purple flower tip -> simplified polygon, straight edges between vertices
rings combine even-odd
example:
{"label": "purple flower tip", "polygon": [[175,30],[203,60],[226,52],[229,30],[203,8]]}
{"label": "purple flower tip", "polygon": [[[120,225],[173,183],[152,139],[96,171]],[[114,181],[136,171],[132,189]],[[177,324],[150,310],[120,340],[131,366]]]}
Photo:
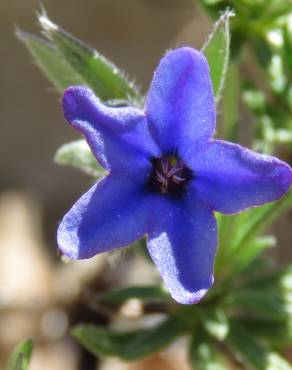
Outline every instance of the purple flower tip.
{"label": "purple flower tip", "polygon": [[187,47],[170,52],[162,59],[156,71],[147,96],[145,111],[132,108],[110,108],[101,103],[87,87],[71,87],[65,91],[63,99],[64,115],[71,125],[83,134],[96,158],[109,174],[85,193],[66,214],[58,228],[58,244],[61,251],[72,259],[90,258],[96,254],[125,246],[146,235],[148,250],[170,293],[177,302],[184,304],[197,303],[212,285],[214,280],[213,274],[217,240],[217,232],[214,211],[231,214],[278,199],[289,189],[292,181],[292,172],[289,166],[276,158],[255,153],[238,145],[212,139],[215,128],[215,105],[208,64],[202,53]]}

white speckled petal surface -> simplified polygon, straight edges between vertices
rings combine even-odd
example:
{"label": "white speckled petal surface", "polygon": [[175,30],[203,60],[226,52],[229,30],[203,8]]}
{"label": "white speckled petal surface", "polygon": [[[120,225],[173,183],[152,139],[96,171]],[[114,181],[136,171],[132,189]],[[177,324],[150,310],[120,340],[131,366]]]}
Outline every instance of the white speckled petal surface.
{"label": "white speckled petal surface", "polygon": [[146,101],[146,113],[149,123],[149,129],[154,139],[165,153],[174,152],[179,153],[193,149],[199,143],[205,142],[213,135],[215,128],[215,106],[212,85],[207,61],[202,53],[194,49],[188,47],[184,47],[170,52],[163,58],[154,74],[153,80]]}
{"label": "white speckled petal surface", "polygon": [[109,175],[89,189],[73,206],[64,217],[59,226],[57,237],[60,250],[71,259],[84,259],[89,258],[97,254],[117,248],[127,246],[136,240],[141,238],[146,231],[148,217],[154,207],[149,196],[141,185],[132,179],[126,177],[122,179],[117,176]]}
{"label": "white speckled petal surface", "polygon": [[152,139],[148,131],[147,123],[144,113],[137,109],[129,107],[117,108],[109,107],[101,103],[91,90],[85,87],[79,86],[75,86],[67,89],[64,94],[63,99],[63,108],[65,117],[70,124],[84,135],[93,153],[102,166],[108,170],[132,173],[136,175],[143,175],[149,168],[149,156],[159,156],[160,152],[157,146]]}
{"label": "white speckled petal surface", "polygon": [[155,264],[158,269],[167,288],[174,299],[178,302],[184,304],[190,304],[197,303],[205,294],[212,285],[214,280],[213,273],[214,260],[216,251],[217,237],[217,232],[216,221],[212,211],[203,207],[198,203],[195,206],[178,201],[163,205],[163,214],[160,209],[161,216],[157,218],[156,224],[151,232],[148,233],[148,239],[147,244],[149,252]]}
{"label": "white speckled petal surface", "polygon": [[212,209],[226,214],[230,214],[239,212],[247,208],[260,205],[278,199],[287,192],[291,184],[292,178],[291,168],[285,163],[273,157],[256,153],[239,145],[217,140],[212,140],[203,151],[197,152],[194,151],[193,157],[188,159],[188,164],[192,169],[194,173],[194,178],[190,186],[195,197],[199,199]]}

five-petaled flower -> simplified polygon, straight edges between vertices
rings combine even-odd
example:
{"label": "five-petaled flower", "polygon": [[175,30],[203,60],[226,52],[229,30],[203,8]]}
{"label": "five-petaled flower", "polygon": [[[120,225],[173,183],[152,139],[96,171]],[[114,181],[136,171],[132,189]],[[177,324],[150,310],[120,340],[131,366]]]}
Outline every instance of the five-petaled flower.
{"label": "five-petaled flower", "polygon": [[156,71],[147,97],[144,111],[129,107],[107,107],[86,87],[70,87],[64,92],[63,105],[65,117],[72,126],[83,134],[98,162],[108,171],[108,175],[82,196],[63,218],[58,230],[58,244],[61,251],[71,259],[83,259],[130,244],[146,234],[149,252],[173,298],[180,303],[189,304],[198,302],[213,284],[213,268],[217,242],[217,232],[214,211],[231,214],[278,199],[289,189],[292,180],[291,167],[276,158],[255,153],[238,145],[211,138],[215,128],[215,106],[208,64],[202,53],[186,46],[168,53],[161,61]]}

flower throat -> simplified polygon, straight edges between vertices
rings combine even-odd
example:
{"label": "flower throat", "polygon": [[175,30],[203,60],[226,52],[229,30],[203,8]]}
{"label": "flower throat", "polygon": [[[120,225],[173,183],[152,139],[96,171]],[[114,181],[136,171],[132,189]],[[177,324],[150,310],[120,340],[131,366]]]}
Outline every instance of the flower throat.
{"label": "flower throat", "polygon": [[152,171],[150,176],[149,183],[150,189],[156,192],[163,194],[172,196],[176,196],[180,195],[183,191],[188,181],[192,176],[191,172],[180,159],[175,156],[164,156],[164,157],[152,159]]}

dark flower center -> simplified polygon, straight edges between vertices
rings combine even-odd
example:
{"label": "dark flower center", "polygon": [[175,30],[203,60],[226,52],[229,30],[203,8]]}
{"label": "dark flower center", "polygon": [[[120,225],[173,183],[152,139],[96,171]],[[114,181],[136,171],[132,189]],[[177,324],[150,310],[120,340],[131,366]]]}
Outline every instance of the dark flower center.
{"label": "dark flower center", "polygon": [[166,156],[159,158],[152,158],[152,171],[149,180],[149,185],[151,190],[162,194],[169,195],[173,196],[180,195],[184,189],[188,181],[192,176],[191,172],[180,159],[175,156]]}

